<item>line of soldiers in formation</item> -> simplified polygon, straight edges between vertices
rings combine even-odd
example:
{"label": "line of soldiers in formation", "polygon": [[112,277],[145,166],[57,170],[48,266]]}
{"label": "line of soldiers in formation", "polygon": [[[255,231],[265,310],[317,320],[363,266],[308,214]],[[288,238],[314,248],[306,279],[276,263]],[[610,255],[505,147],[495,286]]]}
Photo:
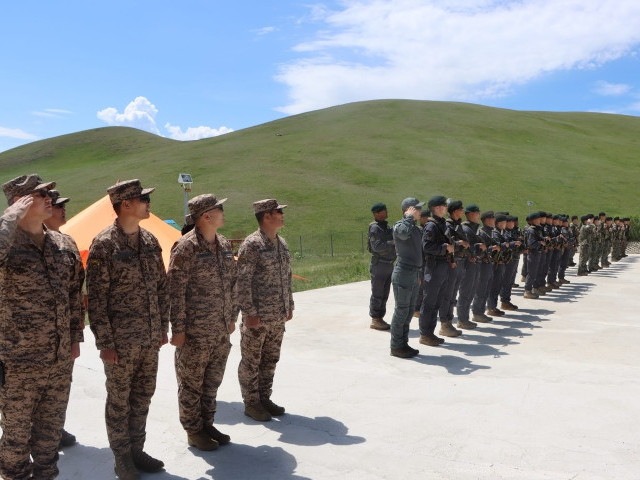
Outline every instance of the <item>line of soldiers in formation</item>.
{"label": "line of soldiers in formation", "polygon": [[[277,233],[284,225],[284,206],[272,198],[255,202],[252,207],[260,228],[243,241],[235,261],[230,242],[216,231],[224,224],[223,202],[211,193],[191,198],[187,220],[195,227],[183,235],[172,248],[169,268],[166,272],[157,238],[138,224],[150,216],[151,188],[143,188],[138,179],[121,182],[106,189],[118,218],[94,238],[87,258],[86,281],[88,318],[105,370],[107,394],[105,416],[109,444],[115,457],[114,473],[122,480],[138,480],[141,471],[152,473],[163,470],[164,463],[144,452],[147,414],[156,386],[159,348],[168,342],[168,328],[171,323],[178,391],[179,417],[190,446],[209,451],[229,442],[230,437],[213,427],[217,395],[224,373],[238,314],[242,312],[240,364],[238,374],[246,415],[260,422],[285,413],[285,409],[270,399],[286,323],[293,315],[290,257],[286,242]],[[86,274],[74,239],[57,231],[66,222],[65,205],[69,200],[54,190],[56,182],[44,182],[37,174],[19,176],[2,185],[9,206],[0,218],[0,404],[2,435],[0,442],[0,476],[6,480],[53,479],[58,475],[57,460],[67,408],[74,360],[80,355],[85,313],[82,290]]]}
{"label": "line of soldiers in formation", "polygon": [[[576,265],[573,260],[576,251],[580,251],[578,276],[610,266],[608,258],[615,262],[626,255],[626,245],[629,238],[629,218],[608,218],[603,211],[596,217],[591,214],[582,217],[582,226],[578,226],[578,217],[539,211],[526,215],[527,226],[521,230],[518,217],[505,212],[481,211],[476,204],[467,205],[441,196],[434,196],[428,201],[427,210],[421,210],[425,203],[411,197],[402,201],[403,218],[391,227],[387,222],[388,214],[386,204],[379,202],[370,207],[374,217],[368,232],[368,248],[372,255],[370,267],[372,292],[369,306],[372,329],[391,331],[390,352],[393,357],[409,358],[419,354],[418,350],[408,345],[409,325],[412,317],[419,317],[420,343],[435,347],[445,342],[444,337],[454,337],[504,314],[519,309],[511,301],[519,264],[522,257],[521,281],[525,283],[523,298],[535,299],[570,282],[565,276],[567,267]],[[391,286],[394,292],[395,308],[390,325],[385,321],[386,305]],[[439,316],[440,323],[439,337],[434,334]],[[457,314],[457,329],[453,324],[455,306]]]}

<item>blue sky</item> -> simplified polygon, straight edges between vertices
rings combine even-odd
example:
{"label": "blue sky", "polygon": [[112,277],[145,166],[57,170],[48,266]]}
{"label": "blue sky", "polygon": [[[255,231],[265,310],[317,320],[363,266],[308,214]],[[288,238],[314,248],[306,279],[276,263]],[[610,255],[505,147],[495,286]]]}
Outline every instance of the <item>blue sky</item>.
{"label": "blue sky", "polygon": [[0,152],[39,139],[110,125],[128,125],[179,140],[196,139],[245,128],[293,114],[355,101],[385,98],[462,101],[520,110],[587,111],[640,115],[640,3],[636,0],[429,0],[296,2],[291,0],[222,2],[212,1],[131,1],[4,1],[0,21]]}

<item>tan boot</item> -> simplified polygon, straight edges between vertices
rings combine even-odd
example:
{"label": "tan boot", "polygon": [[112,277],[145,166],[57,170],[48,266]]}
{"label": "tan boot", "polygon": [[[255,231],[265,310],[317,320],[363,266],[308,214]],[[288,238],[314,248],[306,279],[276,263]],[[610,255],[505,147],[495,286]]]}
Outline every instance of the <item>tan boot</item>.
{"label": "tan boot", "polygon": [[390,325],[382,319],[380,318],[372,317],[371,320],[370,328],[372,329],[381,330],[388,330],[390,329]]}
{"label": "tan boot", "polygon": [[444,343],[444,339],[439,338],[433,334],[429,334],[431,335],[420,335],[419,343],[430,346],[432,346],[436,347],[443,343]]}
{"label": "tan boot", "polygon": [[116,455],[115,460],[114,471],[117,477],[122,480],[138,480],[140,477],[140,475],[134,464],[130,453],[125,455]]}
{"label": "tan boot", "polygon": [[538,299],[539,297],[540,296],[536,294],[531,291],[527,290],[525,290],[523,297],[523,298],[528,299]]}
{"label": "tan boot", "polygon": [[509,301],[510,302],[501,302],[501,304],[500,308],[504,310],[513,311],[518,310],[518,307]]}
{"label": "tan boot", "polygon": [[246,404],[244,414],[252,418],[257,421],[263,422],[270,421],[272,418],[271,414],[268,412],[260,402],[252,404]]}
{"label": "tan boot", "polygon": [[473,314],[473,318],[472,316],[474,322],[483,323],[487,323],[492,322],[492,318],[483,313],[481,314]]}
{"label": "tan boot", "polygon": [[153,473],[158,472],[164,468],[164,463],[160,460],[152,457],[144,451],[132,449],[132,456],[133,462],[136,468],[145,472],[149,473]]}
{"label": "tan boot", "polygon": [[285,408],[276,404],[270,399],[265,399],[267,400],[261,400],[261,403],[267,412],[273,416],[279,416],[284,415],[285,411]]}
{"label": "tan boot", "polygon": [[446,321],[448,322],[441,322],[441,327],[439,333],[440,335],[448,337],[456,337],[461,335],[462,331],[457,329],[453,326],[451,321]]}
{"label": "tan boot", "polygon": [[220,444],[208,434],[203,427],[203,429],[196,433],[192,434],[188,434],[188,442],[189,446],[195,447],[199,450],[204,451],[211,451],[217,449]]}
{"label": "tan boot", "polygon": [[474,322],[467,320],[458,320],[457,325],[458,328],[467,330],[471,330],[477,328],[477,324]]}
{"label": "tan boot", "polygon": [[220,445],[224,445],[230,443],[230,436],[221,432],[213,425],[203,425],[203,429],[208,436],[214,440]]}

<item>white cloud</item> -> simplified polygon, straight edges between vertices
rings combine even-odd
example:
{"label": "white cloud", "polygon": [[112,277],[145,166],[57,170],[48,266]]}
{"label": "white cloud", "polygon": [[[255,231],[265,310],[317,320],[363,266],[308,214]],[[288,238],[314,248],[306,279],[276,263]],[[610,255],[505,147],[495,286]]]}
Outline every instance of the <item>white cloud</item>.
{"label": "white cloud", "polygon": [[130,102],[126,107],[123,113],[119,113],[115,107],[109,107],[97,112],[97,117],[110,125],[127,126],[136,128],[156,134],[161,135],[156,125],[155,118],[159,110],[145,97],[139,96]]}
{"label": "white cloud", "polygon": [[169,133],[169,137],[176,140],[195,140],[217,136],[232,132],[233,132],[233,129],[223,126],[217,129],[208,126],[188,127],[185,132],[178,126],[174,126],[169,123],[165,123],[165,128]]}
{"label": "white cloud", "polygon": [[62,118],[66,115],[72,114],[73,112],[67,110],[61,109],[55,109],[47,108],[49,109],[44,109],[40,111],[34,111],[30,112],[32,115],[40,117],[51,118]]}
{"label": "white cloud", "polygon": [[7,137],[16,139],[27,140],[37,140],[38,138],[37,136],[24,131],[20,129],[12,129],[0,126],[0,137]]}
{"label": "white cloud", "polygon": [[260,36],[265,35],[272,33],[276,31],[276,28],[272,26],[266,26],[268,27],[264,27],[257,29],[253,30],[253,33]]}
{"label": "white cloud", "polygon": [[623,95],[631,91],[631,86],[626,84],[615,84],[604,81],[598,81],[593,90],[596,94],[604,96],[618,96]]}
{"label": "white cloud", "polygon": [[640,2],[629,0],[615,2],[603,0],[344,0],[342,11],[313,10],[322,23],[315,38],[294,48],[305,57],[282,67],[277,79],[289,87],[290,103],[277,109],[290,114],[358,100],[393,98],[476,101],[483,98],[505,95],[512,87],[553,71],[573,69],[591,69],[627,54],[640,40]]}

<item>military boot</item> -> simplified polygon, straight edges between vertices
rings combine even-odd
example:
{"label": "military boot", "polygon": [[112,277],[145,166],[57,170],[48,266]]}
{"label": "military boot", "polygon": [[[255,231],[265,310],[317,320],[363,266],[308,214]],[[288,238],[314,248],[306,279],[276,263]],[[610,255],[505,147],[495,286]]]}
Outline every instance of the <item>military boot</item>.
{"label": "military boot", "polygon": [[420,335],[420,337],[419,342],[422,344],[436,347],[444,343],[444,339],[438,337],[434,334],[432,333],[430,334],[424,335]]}
{"label": "military boot", "polygon": [[492,322],[492,318],[488,316],[483,313],[479,314],[473,314],[473,318],[472,316],[474,322],[483,323],[487,323]]}
{"label": "military boot", "polygon": [[467,320],[458,320],[457,325],[458,328],[467,330],[471,330],[477,328],[477,324],[474,322]]}
{"label": "military boot", "polygon": [[533,288],[532,293],[533,293],[539,296],[543,296],[546,295],[546,290],[539,288]]}
{"label": "military boot", "polygon": [[441,322],[441,327],[439,333],[440,335],[450,337],[456,337],[461,335],[462,331],[457,329],[453,326],[451,321],[447,321],[445,322]]}
{"label": "military boot", "polygon": [[414,349],[407,345],[407,346],[399,348],[390,348],[390,355],[400,358],[411,358],[417,355],[420,352],[416,349]]}
{"label": "military boot", "polygon": [[489,316],[498,317],[503,315],[504,313],[497,309],[489,309],[486,311],[486,315]]}
{"label": "military boot", "polygon": [[265,409],[268,412],[273,416],[279,416],[284,415],[285,411],[285,408],[277,405],[271,399],[267,399],[265,400],[261,400],[261,404]]}
{"label": "military boot", "polygon": [[518,306],[515,305],[509,301],[507,302],[501,302],[500,308],[505,310],[512,311],[518,310]]}
{"label": "military boot", "polygon": [[64,447],[68,447],[72,446],[76,444],[76,438],[74,435],[63,429],[61,437],[58,448],[60,450],[64,448]]}
{"label": "military boot", "polygon": [[212,436],[208,434],[204,427],[203,429],[193,434],[188,433],[188,442],[189,446],[195,447],[199,450],[204,451],[211,451],[217,449],[219,445],[219,442],[215,440]]}
{"label": "military boot", "polygon": [[266,410],[262,404],[258,402],[259,403],[247,404],[245,405],[245,409],[244,414],[252,418],[257,421],[263,422],[270,421],[272,418],[271,414]]}
{"label": "military boot", "polygon": [[209,437],[216,441],[220,445],[224,445],[230,443],[230,436],[221,432],[213,425],[203,425],[203,429]]}
{"label": "military boot", "polygon": [[528,290],[525,290],[524,295],[523,293],[523,298],[530,299],[538,299],[539,297],[539,295]]}
{"label": "military boot", "polygon": [[557,281],[561,284],[570,284],[571,282],[567,280],[565,279],[567,278],[561,278]]}
{"label": "military boot", "polygon": [[372,317],[371,320],[370,328],[372,329],[381,330],[388,330],[390,329],[390,325],[381,318]]}
{"label": "military boot", "polygon": [[521,281],[522,283],[526,283],[526,278],[525,276],[521,276],[520,282]]}
{"label": "military boot", "polygon": [[145,452],[141,450],[136,450],[132,449],[132,456],[133,462],[136,468],[145,472],[149,473],[153,473],[158,472],[164,468],[164,463],[160,460],[154,458],[149,455]]}
{"label": "military boot", "polygon": [[133,462],[132,455],[129,453],[124,455],[116,455],[115,460],[114,471],[117,477],[122,480],[137,480],[141,477]]}

